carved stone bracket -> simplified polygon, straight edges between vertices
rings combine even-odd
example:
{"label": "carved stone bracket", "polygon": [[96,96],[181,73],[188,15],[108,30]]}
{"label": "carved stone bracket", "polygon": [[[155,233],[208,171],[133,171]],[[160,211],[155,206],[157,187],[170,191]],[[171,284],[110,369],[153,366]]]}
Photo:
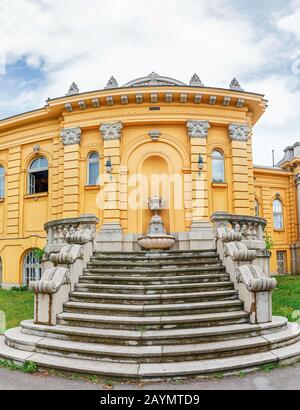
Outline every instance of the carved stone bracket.
{"label": "carved stone bracket", "polygon": [[240,267],[236,269],[237,282],[245,285],[248,290],[252,292],[265,292],[274,290],[277,286],[277,281],[273,278],[268,278],[262,271],[259,267],[252,265],[246,265]]}
{"label": "carved stone bracket", "polygon": [[232,141],[236,141],[247,142],[251,131],[251,129],[249,126],[240,124],[233,124],[233,123],[229,125],[229,136]]}
{"label": "carved stone bracket", "polygon": [[60,290],[62,286],[66,284],[70,284],[70,270],[60,267],[56,267],[51,269],[46,270],[41,280],[37,282],[31,282],[30,287],[34,293],[39,294],[47,294],[51,295],[56,293]]}
{"label": "carved stone bracket", "polygon": [[74,264],[78,259],[82,259],[84,255],[83,253],[84,251],[82,246],[78,245],[70,245],[63,247],[60,253],[55,253],[50,255],[50,260],[54,265],[65,264]]}
{"label": "carved stone bracket", "polygon": [[189,120],[187,124],[188,133],[190,138],[207,138],[210,127],[210,125],[209,121],[205,121]]}
{"label": "carved stone bracket", "polygon": [[121,138],[123,127],[123,123],[121,122],[117,122],[113,123],[105,123],[101,124],[100,128],[100,132],[102,136],[104,141],[117,140]]}
{"label": "carved stone bracket", "polygon": [[81,128],[79,127],[75,128],[73,128],[63,129],[61,132],[61,136],[62,142],[64,146],[80,144],[81,138],[81,133],[82,135]]}
{"label": "carved stone bracket", "polygon": [[249,250],[247,246],[244,243],[240,242],[231,242],[226,244],[224,250],[224,254],[226,257],[229,256],[231,257],[233,261],[240,262],[250,262],[254,261],[257,257],[257,252],[253,250]]}

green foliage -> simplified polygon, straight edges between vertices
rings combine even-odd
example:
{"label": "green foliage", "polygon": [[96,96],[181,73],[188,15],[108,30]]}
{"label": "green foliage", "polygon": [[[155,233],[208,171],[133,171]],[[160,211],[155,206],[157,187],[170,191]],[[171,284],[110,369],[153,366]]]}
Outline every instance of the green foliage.
{"label": "green foliage", "polygon": [[28,290],[29,289],[25,286],[21,286],[23,287],[12,287],[10,290],[13,292],[27,292]]}
{"label": "green foliage", "polygon": [[45,252],[43,251],[45,250],[38,249],[34,249],[34,251],[33,251],[35,259],[40,263],[41,262]]}
{"label": "green foliage", "polygon": [[29,291],[22,290],[21,292],[19,288],[15,290],[9,290],[0,289],[0,311],[3,311],[6,317],[6,323],[7,329],[18,327],[23,320],[33,319],[34,307],[34,296],[33,292]]}
{"label": "green foliage", "polygon": [[269,251],[273,249],[274,247],[274,242],[271,236],[267,234],[265,240],[266,245],[266,249]]}
{"label": "green foliage", "polygon": [[4,368],[8,369],[12,371],[20,371],[24,373],[31,374],[33,374],[38,372],[38,367],[36,363],[32,362],[26,362],[21,365],[18,365],[10,361],[4,360],[0,360],[0,368]]}
{"label": "green foliage", "polygon": [[300,318],[298,314],[296,313],[300,311],[300,276],[280,276],[276,278],[278,282],[278,287],[273,293],[273,312],[274,316],[281,316],[286,317],[289,321],[293,322],[297,322]]}

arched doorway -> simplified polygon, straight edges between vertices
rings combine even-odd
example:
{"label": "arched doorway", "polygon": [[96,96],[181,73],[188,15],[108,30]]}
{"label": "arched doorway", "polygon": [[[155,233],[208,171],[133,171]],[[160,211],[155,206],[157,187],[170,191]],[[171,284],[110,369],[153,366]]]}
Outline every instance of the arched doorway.
{"label": "arched doorway", "polygon": [[30,282],[33,281],[39,281],[41,278],[42,270],[40,261],[34,249],[32,249],[25,254],[23,258],[23,286],[29,287]]}
{"label": "arched doorway", "polygon": [[[166,203],[166,208],[161,215],[165,223],[167,232],[169,233],[186,232],[186,207],[184,191],[184,180],[183,169],[186,167],[181,154],[176,148],[173,143],[162,137],[160,141],[155,143],[146,141],[137,143],[128,156],[128,161],[122,162],[128,169],[128,202],[126,211],[127,217],[127,233],[132,234],[146,234],[148,229],[149,223],[153,214],[148,210],[148,200],[151,196],[158,195],[164,199]],[[135,202],[137,206],[132,206]],[[138,201],[134,200],[138,197]]]}

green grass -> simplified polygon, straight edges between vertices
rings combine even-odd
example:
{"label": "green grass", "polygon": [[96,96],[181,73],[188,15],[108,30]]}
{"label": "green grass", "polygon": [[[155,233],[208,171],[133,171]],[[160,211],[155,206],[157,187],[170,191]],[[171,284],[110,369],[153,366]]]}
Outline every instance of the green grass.
{"label": "green grass", "polygon": [[9,290],[11,291],[4,290],[0,288],[0,311],[3,311],[6,317],[6,329],[14,328],[19,326],[22,321],[28,319],[32,319],[34,310],[34,296],[32,292],[26,291],[17,291]]}
{"label": "green grass", "polygon": [[[274,316],[282,316],[287,318],[291,321],[295,321],[300,320],[300,277],[290,276],[281,276],[276,278],[278,281],[278,288],[274,291],[273,296],[273,312]],[[299,311],[298,318],[295,312]]]}

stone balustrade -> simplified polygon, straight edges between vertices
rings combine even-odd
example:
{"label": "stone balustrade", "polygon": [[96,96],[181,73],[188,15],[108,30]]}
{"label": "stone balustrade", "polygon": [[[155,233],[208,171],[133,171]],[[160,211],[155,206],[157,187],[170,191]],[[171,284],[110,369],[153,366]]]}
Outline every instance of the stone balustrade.
{"label": "stone balustrade", "polygon": [[264,219],[247,216],[241,216],[231,215],[227,213],[216,213],[212,216],[211,220],[214,225],[217,249],[223,264],[236,288],[238,290],[240,299],[244,302],[245,309],[250,315],[250,323],[257,324],[272,322],[272,290],[276,289],[277,284],[276,279],[270,278],[269,267],[269,261],[270,255],[266,248],[265,239],[265,229],[267,224]]}
{"label": "stone balustrade", "polygon": [[96,229],[99,219],[92,215],[87,215],[78,218],[53,221],[46,224],[45,227],[48,237],[48,241],[45,250],[42,266],[43,275],[41,280],[30,284],[35,294],[35,323],[52,326],[57,325],[57,317],[63,310],[63,306],[69,299],[69,295],[75,288],[94,251],[96,235]]}
{"label": "stone balustrade", "polygon": [[67,244],[84,244],[91,241],[94,241],[96,237],[96,228],[99,222],[98,218],[93,215],[85,215],[78,218],[64,219],[50,222],[45,225],[45,229],[47,233],[48,239],[46,249],[46,253],[51,253],[51,251],[59,252],[61,248]]}

